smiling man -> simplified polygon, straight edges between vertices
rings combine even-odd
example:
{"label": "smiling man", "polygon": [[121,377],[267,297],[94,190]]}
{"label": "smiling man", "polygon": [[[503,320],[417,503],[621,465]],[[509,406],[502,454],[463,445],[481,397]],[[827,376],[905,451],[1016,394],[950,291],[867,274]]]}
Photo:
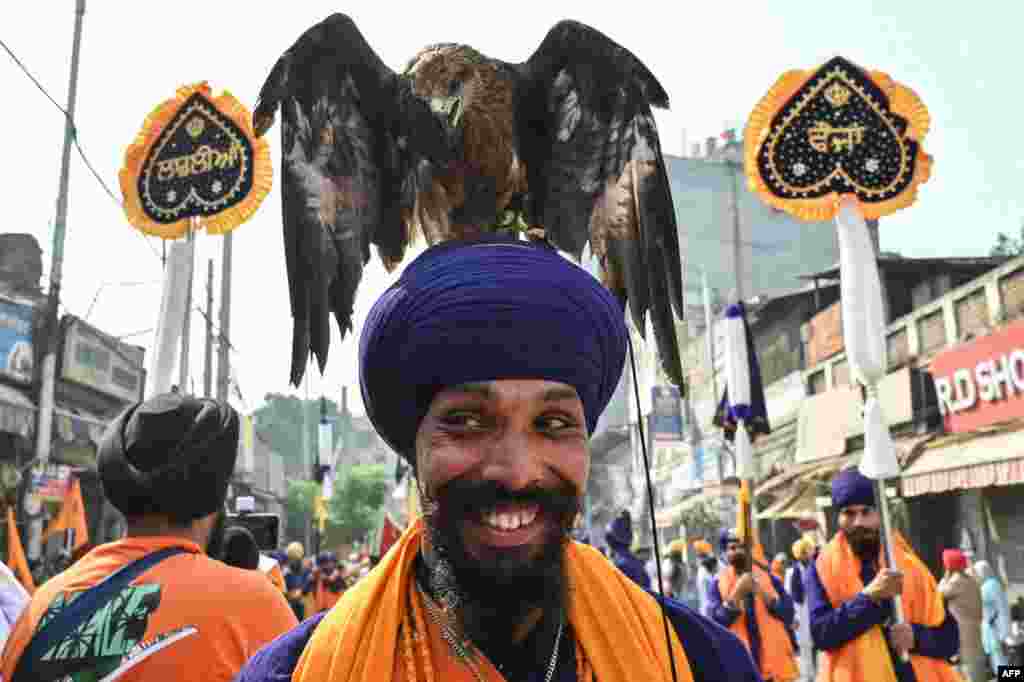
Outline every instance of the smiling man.
{"label": "smiling man", "polygon": [[570,539],[590,470],[588,439],[620,380],[628,340],[621,307],[596,279],[545,245],[497,238],[473,243],[451,242],[430,248],[414,261],[369,312],[360,341],[360,381],[368,416],[387,443],[413,465],[424,511],[370,574],[348,590],[326,616],[311,619],[258,654],[242,673],[238,682],[414,680],[470,681],[673,680],[681,681],[759,679],[738,638],[674,601],[662,602],[629,580],[595,549]]}

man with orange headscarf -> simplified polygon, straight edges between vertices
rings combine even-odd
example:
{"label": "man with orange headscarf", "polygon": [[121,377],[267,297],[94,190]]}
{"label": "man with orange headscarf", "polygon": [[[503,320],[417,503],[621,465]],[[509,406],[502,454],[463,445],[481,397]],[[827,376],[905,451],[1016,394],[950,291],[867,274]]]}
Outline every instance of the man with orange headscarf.
{"label": "man with orange headscarf", "polygon": [[[847,468],[832,480],[832,504],[838,511],[839,531],[821,551],[805,573],[805,592],[808,602],[812,638],[816,647],[824,652],[818,682],[960,682],[960,676],[947,661],[959,650],[959,634],[955,620],[947,613],[935,581],[929,571],[898,532],[892,532],[894,543],[892,548],[898,571],[886,566],[881,548],[880,517],[875,500],[873,483],[855,468]],[[890,625],[893,614],[893,597],[901,595],[905,623]],[[909,663],[902,660],[903,652],[909,653]]]}
{"label": "man with orange headscarf", "polygon": [[655,682],[716,680],[758,682],[754,666],[739,640],[673,599],[664,599],[640,587],[591,546],[571,540],[590,469],[589,438],[621,379],[628,337],[620,306],[593,276],[549,247],[507,237],[434,245],[412,262],[369,311],[360,339],[360,382],[367,414],[384,440],[411,465],[423,510],[374,569],[345,592],[327,614],[315,616],[256,655],[235,682],[391,682],[442,681]]}
{"label": "man with orange headscarf", "polygon": [[765,682],[789,682],[800,676],[790,630],[794,615],[793,604],[780,579],[758,566],[751,566],[743,543],[734,529],[725,529],[721,531],[719,545],[726,564],[714,580],[709,593],[711,618],[736,635],[745,643]]}

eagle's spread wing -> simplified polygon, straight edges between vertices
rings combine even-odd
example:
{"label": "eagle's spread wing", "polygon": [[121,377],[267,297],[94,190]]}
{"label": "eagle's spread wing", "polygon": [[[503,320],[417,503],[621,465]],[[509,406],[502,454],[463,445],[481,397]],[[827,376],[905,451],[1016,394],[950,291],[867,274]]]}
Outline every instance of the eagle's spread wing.
{"label": "eagle's spread wing", "polygon": [[593,28],[573,21],[559,22],[528,61],[517,66],[521,76],[517,114],[520,151],[527,168],[532,214],[553,244],[579,259],[587,242],[602,265],[604,282],[630,309],[635,324],[643,334],[645,314],[649,311],[663,367],[671,380],[681,387],[683,378],[672,309],[683,319],[682,269],[679,240],[669,181],[651,107],[668,108],[668,96],[654,77],[635,56]]}
{"label": "eagle's spread wing", "polygon": [[410,237],[401,214],[412,209],[418,189],[430,185],[432,162],[447,163],[449,150],[444,128],[425,102],[413,95],[410,82],[387,67],[362,36],[349,16],[335,14],[307,31],[276,63],[260,92],[253,118],[258,136],[271,126],[278,106],[282,117],[282,187],[284,238],[294,330],[291,383],[299,385],[311,352],[324,370],[330,342],[330,312],[334,315],[343,336],[350,329],[354,298],[373,242],[386,266],[393,267],[403,256]]}

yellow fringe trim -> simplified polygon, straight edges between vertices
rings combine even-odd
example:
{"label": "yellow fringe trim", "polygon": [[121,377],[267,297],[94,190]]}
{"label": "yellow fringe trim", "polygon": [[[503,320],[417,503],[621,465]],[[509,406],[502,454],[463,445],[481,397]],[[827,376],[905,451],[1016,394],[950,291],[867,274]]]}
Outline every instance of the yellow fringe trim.
{"label": "yellow fringe trim", "polygon": [[[783,199],[772,193],[760,174],[757,162],[759,150],[769,136],[773,119],[787,104],[794,94],[818,72],[820,66],[812,70],[790,70],[783,74],[754,108],[748,120],[744,134],[744,163],[749,189],[760,196],[765,202],[802,220],[813,222],[830,221],[838,214],[840,195],[836,192],[814,199]],[[910,206],[916,201],[918,187],[930,178],[933,158],[924,151],[923,140],[929,130],[931,122],[930,114],[922,101],[913,90],[894,81],[889,75],[879,71],[866,71],[867,75],[889,99],[890,110],[908,121],[906,136],[919,144],[911,183],[903,192],[883,202],[866,204],[850,193],[857,202],[865,219],[876,219]]]}

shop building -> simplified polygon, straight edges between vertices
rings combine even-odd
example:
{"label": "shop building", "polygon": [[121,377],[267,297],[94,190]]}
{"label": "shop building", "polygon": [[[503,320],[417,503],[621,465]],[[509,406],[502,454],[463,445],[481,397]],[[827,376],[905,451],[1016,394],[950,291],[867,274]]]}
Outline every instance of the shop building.
{"label": "shop building", "polygon": [[107,423],[129,404],[141,399],[145,381],[144,348],[122,342],[72,315],[64,315],[58,323],[58,346],[50,459],[46,466],[31,465],[36,449],[36,439],[39,354],[43,345],[43,311],[47,300],[40,288],[42,270],[41,251],[34,237],[26,234],[0,234],[0,489],[7,502],[16,505],[16,518],[30,562],[38,559],[42,553],[41,533],[47,520],[57,513],[72,476],[80,481],[91,543],[99,543],[120,535],[124,523],[119,514],[104,500],[96,473],[96,450]]}
{"label": "shop building", "polygon": [[936,355],[928,365],[934,379],[945,436],[930,442],[926,451],[903,475],[903,494],[920,519],[933,519],[928,528],[947,547],[959,547],[989,561],[1009,586],[1018,593],[1024,592],[1024,412],[1024,320],[1017,319]]}

